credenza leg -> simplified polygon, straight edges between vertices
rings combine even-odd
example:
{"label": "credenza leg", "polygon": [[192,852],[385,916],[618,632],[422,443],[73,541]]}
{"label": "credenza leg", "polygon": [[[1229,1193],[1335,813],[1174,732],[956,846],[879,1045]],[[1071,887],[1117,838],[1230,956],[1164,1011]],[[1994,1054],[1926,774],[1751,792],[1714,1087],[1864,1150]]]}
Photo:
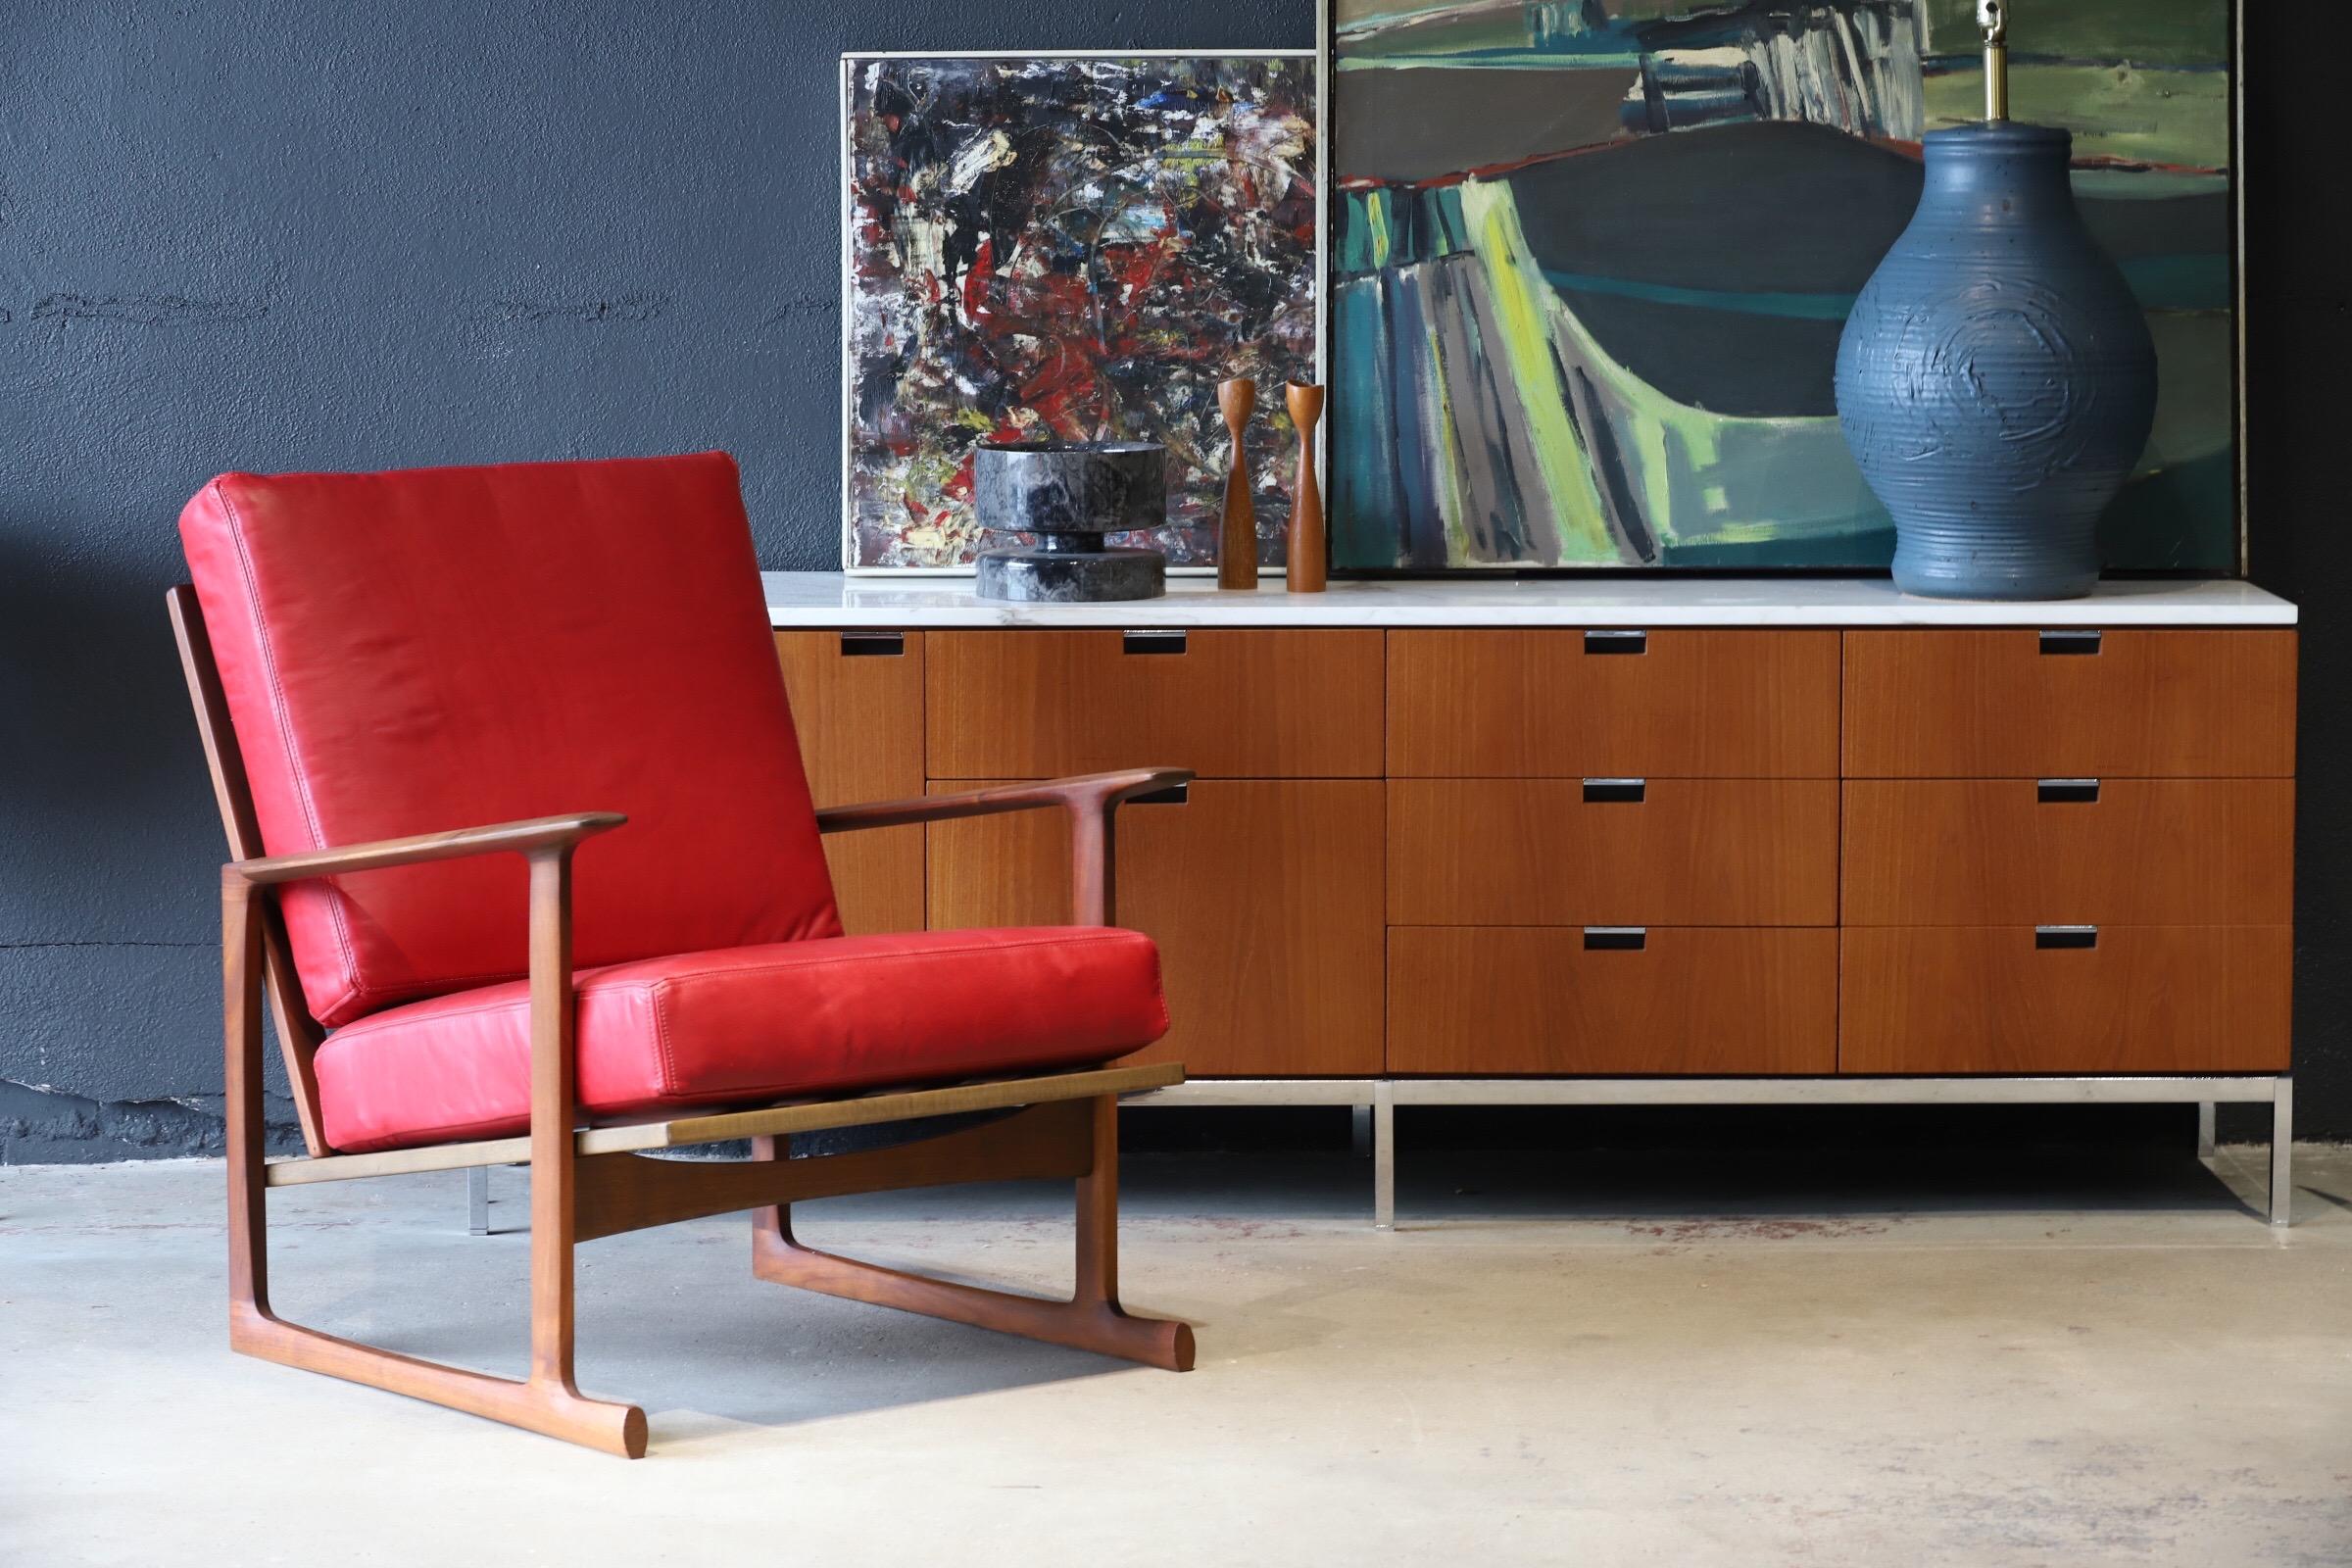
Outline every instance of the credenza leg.
{"label": "credenza leg", "polygon": [[1388,1081],[1381,1081],[1374,1085],[1375,1099],[1371,1116],[1374,1170],[1375,1224],[1378,1229],[1393,1230],[1395,1223],[1395,1161],[1396,1155],[1394,1088]]}
{"label": "credenza leg", "polygon": [[1351,1106],[1351,1149],[1355,1157],[1368,1157],[1373,1153],[1372,1107],[1368,1105]]}
{"label": "credenza leg", "polygon": [[2291,1225],[2292,1190],[2292,1099],[2293,1081],[2291,1075],[2281,1075],[2276,1080],[2271,1156],[2270,1197],[2270,1223],[2275,1226]]}
{"label": "credenza leg", "polygon": [[2211,1102],[2199,1102],[2198,1111],[2197,1153],[2199,1158],[2213,1158],[2216,1152],[2216,1104]]}

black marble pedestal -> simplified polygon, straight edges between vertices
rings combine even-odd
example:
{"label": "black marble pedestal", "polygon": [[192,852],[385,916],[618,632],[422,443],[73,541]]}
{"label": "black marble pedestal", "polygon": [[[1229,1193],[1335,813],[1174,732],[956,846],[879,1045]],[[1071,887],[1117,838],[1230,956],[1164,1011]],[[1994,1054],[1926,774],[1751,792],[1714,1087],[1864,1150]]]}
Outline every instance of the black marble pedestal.
{"label": "black marble pedestal", "polygon": [[988,443],[974,451],[975,512],[982,528],[993,533],[1033,535],[1034,545],[984,550],[976,561],[976,591],[980,597],[1020,602],[1081,603],[1146,599],[1164,594],[1165,559],[1157,550],[1104,547],[1104,534],[1156,528],[1165,522],[1164,448],[1143,442],[1073,442],[1065,443]]}

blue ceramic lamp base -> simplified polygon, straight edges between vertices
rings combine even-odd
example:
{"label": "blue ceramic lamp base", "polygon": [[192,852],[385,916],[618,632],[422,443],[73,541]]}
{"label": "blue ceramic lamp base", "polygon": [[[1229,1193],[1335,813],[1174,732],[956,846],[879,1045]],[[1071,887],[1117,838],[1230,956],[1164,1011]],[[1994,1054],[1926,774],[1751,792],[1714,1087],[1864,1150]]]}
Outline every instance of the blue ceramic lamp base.
{"label": "blue ceramic lamp base", "polygon": [[1928,133],[1922,200],[1912,221],[1859,296],[1840,339],[1835,385],[1839,418],[1857,465],[1897,526],[1893,580],[1902,591],[1930,597],[2010,601],[2082,597],[2098,580],[2097,522],[2146,448],[2157,390],[2154,348],[2141,310],[2120,270],[2082,224],[2069,183],[2071,138],[2065,131],[2000,121]]}
{"label": "blue ceramic lamp base", "polygon": [[2054,521],[2035,513],[1975,514],[1957,524],[1938,516],[1914,516],[1908,524],[1899,523],[1891,572],[1896,587],[1906,594],[1932,598],[1999,602],[2083,598],[2094,590],[2102,569],[2096,542],[2097,518]]}

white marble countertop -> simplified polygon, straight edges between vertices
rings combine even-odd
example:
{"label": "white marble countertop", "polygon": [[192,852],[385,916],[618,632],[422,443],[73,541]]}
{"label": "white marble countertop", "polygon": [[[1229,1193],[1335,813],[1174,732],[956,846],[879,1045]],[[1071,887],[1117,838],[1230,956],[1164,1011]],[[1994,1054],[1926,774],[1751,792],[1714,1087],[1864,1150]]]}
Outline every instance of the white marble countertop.
{"label": "white marble countertop", "polygon": [[764,572],[762,577],[773,627],[908,629],[970,627],[1112,628],[1299,626],[1510,626],[1613,627],[1706,626],[2029,626],[2033,627],[2290,626],[2298,622],[2295,605],[2238,579],[2103,582],[2089,599],[2027,604],[1936,601],[1901,595],[1884,578],[1610,578],[1386,580],[1334,582],[1324,594],[1291,595],[1277,578],[1265,578],[1256,591],[1223,592],[1207,577],[1173,578],[1166,597],[1148,601],[1084,605],[1030,605],[979,600],[968,576],[848,576],[839,572]]}

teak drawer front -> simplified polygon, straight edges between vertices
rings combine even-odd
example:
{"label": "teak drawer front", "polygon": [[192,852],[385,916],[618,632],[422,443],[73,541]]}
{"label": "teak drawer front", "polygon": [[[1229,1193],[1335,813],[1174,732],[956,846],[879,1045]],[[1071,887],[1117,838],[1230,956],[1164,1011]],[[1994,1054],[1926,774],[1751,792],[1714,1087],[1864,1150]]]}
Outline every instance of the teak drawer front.
{"label": "teak drawer front", "polygon": [[1845,638],[1844,772],[1855,777],[2292,776],[2295,757],[2296,633],[2284,630],[2109,630],[2097,638],[2045,635],[2031,629],[1854,631]]}
{"label": "teak drawer front", "polygon": [[1838,786],[1835,780],[1652,779],[1640,781],[1397,779],[1389,784],[1389,920],[1397,925],[1542,925],[1829,926],[1838,920]]}
{"label": "teak drawer front", "polygon": [[1389,1070],[1405,1074],[1724,1075],[1831,1073],[1837,1065],[1838,933],[1827,929],[1648,929],[1639,950],[1591,949],[1582,930],[1546,928],[1398,927],[1389,935]]}
{"label": "teak drawer front", "polygon": [[[1382,785],[1376,781],[1196,781],[1183,804],[1128,804],[1116,818],[1116,917],[1158,941],[1172,1028],[1165,1040],[1131,1060],[1180,1059],[1194,1076],[1359,1076],[1379,1073],[1382,1062]],[[1060,923],[1069,917],[1068,826],[1065,812],[1043,810],[934,824],[930,832],[930,923],[935,927]],[[936,782],[934,791],[969,787]]]}
{"label": "teak drawer front", "polygon": [[1540,776],[1837,777],[1838,770],[1839,634],[1834,631],[1663,629],[1641,633],[1641,641],[1572,629],[1480,630],[1393,630],[1388,638],[1389,771],[1392,776],[1527,777]]}
{"label": "teak drawer front", "polygon": [[1842,936],[1840,1070],[1864,1074],[2272,1072],[2288,1066],[2292,944],[2290,927],[2101,926],[2095,947],[2042,949],[2032,927],[1847,927]]}
{"label": "teak drawer front", "polygon": [[1853,925],[2284,925],[2291,922],[2294,782],[2289,779],[2124,779],[2089,780],[1864,780],[1844,785],[1844,919]]}
{"label": "teak drawer front", "polygon": [[933,632],[929,642],[928,770],[933,778],[1036,778],[1135,766],[1181,766],[1206,777],[1378,777],[1382,767],[1382,632],[1358,629],[1192,630],[1177,637],[1152,637],[1113,630]]}
{"label": "teak drawer front", "polygon": [[[814,804],[823,807],[910,798],[924,793],[924,640],[921,633],[890,634],[786,631],[773,634]],[[827,836],[825,851],[844,926],[852,935],[921,929],[924,922],[924,831],[920,824]]]}

